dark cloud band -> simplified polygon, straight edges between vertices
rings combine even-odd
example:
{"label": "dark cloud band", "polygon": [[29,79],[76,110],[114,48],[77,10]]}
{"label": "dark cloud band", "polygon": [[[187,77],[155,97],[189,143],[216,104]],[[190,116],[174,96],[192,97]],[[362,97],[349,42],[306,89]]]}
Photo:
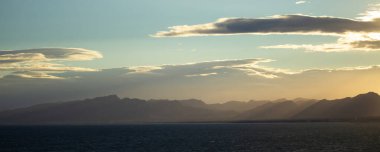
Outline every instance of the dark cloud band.
{"label": "dark cloud band", "polygon": [[362,21],[343,18],[329,17],[321,16],[323,17],[318,17],[302,15],[283,15],[281,16],[275,16],[268,18],[259,19],[241,18],[228,18],[220,19],[216,22],[197,25],[187,25],[170,27],[170,31],[162,31],[155,34],[156,37],[170,37],[193,36],[216,35],[243,34],[282,34],[280,33],[289,34],[305,34],[309,33],[326,34],[343,34],[347,32],[375,32],[380,31],[380,20],[378,19],[370,21]]}

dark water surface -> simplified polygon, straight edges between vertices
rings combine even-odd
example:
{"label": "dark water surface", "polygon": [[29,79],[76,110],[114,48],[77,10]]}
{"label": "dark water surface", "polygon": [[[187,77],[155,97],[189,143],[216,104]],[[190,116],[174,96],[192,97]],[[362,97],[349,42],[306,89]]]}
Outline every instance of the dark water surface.
{"label": "dark water surface", "polygon": [[252,151],[256,152],[267,151],[279,152],[284,151],[306,152],[315,151],[348,151],[359,152],[380,151],[380,123],[253,123],[249,124],[162,124],[140,125],[108,126],[6,126],[0,127],[0,152],[15,152],[20,151],[31,152],[35,151],[42,152],[46,151],[59,152],[84,151],[105,152],[122,151],[129,152],[150,151],[154,152],[167,151],[179,152],[196,151],[223,151],[227,152],[238,151]]}

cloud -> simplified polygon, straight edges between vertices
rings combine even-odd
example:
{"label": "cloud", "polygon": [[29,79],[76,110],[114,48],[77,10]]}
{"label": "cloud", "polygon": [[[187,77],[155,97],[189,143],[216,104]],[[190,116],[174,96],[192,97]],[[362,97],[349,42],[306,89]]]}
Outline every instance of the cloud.
{"label": "cloud", "polygon": [[350,44],[353,46],[359,48],[363,48],[376,49],[380,49],[380,40],[374,40],[372,41],[357,41]]}
{"label": "cloud", "polygon": [[49,79],[62,79],[61,77],[53,76],[54,75],[49,75],[45,73],[39,72],[23,71],[17,71],[19,72],[14,72],[10,74],[5,76],[5,78],[9,79],[10,78],[32,78]]}
{"label": "cloud", "polygon": [[[380,66],[351,67],[332,69],[309,69],[298,71],[293,71],[265,66],[267,62],[279,62],[268,59],[244,59],[240,60],[223,60],[174,65],[151,66],[160,68],[154,68],[148,72],[137,73],[129,67],[99,70],[99,71],[52,73],[48,75],[36,72],[17,72],[0,79],[0,95],[2,99],[0,102],[0,108],[7,108],[25,106],[45,102],[63,101],[76,99],[80,99],[111,94],[117,94],[123,97],[134,97],[148,99],[153,98],[158,99],[167,98],[172,99],[199,98],[209,102],[219,102],[231,100],[267,99],[304,97],[309,98],[335,98],[354,95],[362,92],[371,91],[380,91],[379,82],[380,84]],[[41,77],[44,79],[29,79],[30,75],[32,77]],[[61,79],[68,77],[72,79]]]}
{"label": "cloud", "polygon": [[256,19],[246,18],[221,18],[215,22],[197,25],[186,25],[170,27],[168,31],[162,31],[155,34],[154,37],[177,37],[196,36],[219,35],[246,34],[304,34],[327,35],[341,35],[350,32],[376,32],[380,31],[380,20],[366,21],[357,20],[324,16],[316,17],[317,16],[297,15],[278,15],[267,18]]}
{"label": "cloud", "polygon": [[6,66],[4,66],[0,67],[0,70],[3,71],[43,71],[48,72],[46,71],[56,72],[75,71],[96,71],[96,70],[88,68],[75,67],[65,66],[61,64],[45,63],[32,63],[30,64],[13,64]]}
{"label": "cloud", "polygon": [[[91,50],[89,50],[81,48],[40,48],[36,49],[14,50],[6,50],[0,51],[0,60],[6,60],[8,57],[8,60],[17,59],[26,59],[30,61],[40,61],[45,60],[43,61],[54,60],[60,60],[73,61],[90,60],[102,58],[102,56],[99,52]],[[30,59],[30,56],[35,57],[37,58],[34,58]]]}
{"label": "cloud", "polygon": [[186,75],[184,76],[191,77],[203,77],[215,75],[219,74],[214,72],[212,73],[204,73],[198,74]]}
{"label": "cloud", "polygon": [[[0,51],[0,71],[6,71],[10,76],[14,76],[26,78],[50,78],[48,79],[59,78],[48,74],[49,73],[53,73],[71,71],[97,71],[94,69],[78,67],[66,66],[62,64],[53,63],[59,61],[80,61],[91,60],[95,59],[102,58],[102,56],[99,52],[80,48],[41,48],[39,49],[13,50],[6,50]],[[5,76],[4,74],[0,76]]]}
{"label": "cloud", "polygon": [[347,33],[347,34],[338,39],[336,43],[321,44],[317,45],[307,44],[287,44],[268,46],[263,46],[260,48],[269,49],[303,49],[308,51],[317,52],[335,52],[356,51],[380,51],[380,33]]}
{"label": "cloud", "polygon": [[302,1],[297,1],[294,3],[298,5],[299,4],[303,4],[307,2],[308,1],[304,1],[300,0]]}
{"label": "cloud", "polygon": [[[169,27],[169,31],[160,31],[153,35],[155,37],[178,37],[201,36],[237,35],[246,34],[262,35],[279,34],[308,35],[334,36],[339,38],[336,43],[318,44],[284,44],[269,46],[263,46],[260,48],[273,49],[303,49],[308,51],[331,52],[358,51],[379,51],[380,47],[378,43],[380,40],[380,4],[371,6],[365,13],[360,14],[361,16],[354,19],[326,16],[312,16],[296,14],[297,15],[279,15],[263,18],[222,18],[214,22],[204,24],[192,25],[184,25]],[[297,1],[298,5],[306,1]]]}
{"label": "cloud", "polygon": [[161,70],[157,70],[152,73],[163,75],[170,73],[169,74],[180,76],[192,77],[203,76],[203,77],[208,76],[222,76],[229,73],[225,71],[236,71],[245,75],[249,76],[253,76],[259,78],[274,78],[281,77],[281,74],[286,73],[286,70],[281,70],[273,68],[269,68],[261,65],[260,64],[264,63],[273,62],[273,60],[267,59],[255,58],[257,59],[252,59],[230,60],[219,60],[206,62],[192,63],[180,65],[165,65],[161,66]]}
{"label": "cloud", "polygon": [[23,62],[31,60],[34,61],[45,61],[46,59],[44,55],[43,54],[35,53],[19,53],[15,54],[6,54],[0,55],[0,64],[12,63],[19,62]]}
{"label": "cloud", "polygon": [[374,21],[379,19],[380,17],[380,4],[373,4],[375,5],[371,5],[368,10],[363,13],[359,14],[362,16],[358,17],[359,20],[368,21]]}
{"label": "cloud", "polygon": [[261,63],[273,62],[275,60],[265,59],[249,59],[245,60],[240,60],[241,63],[237,63],[232,65],[226,65],[224,66],[220,65],[212,67],[215,69],[224,69],[222,68],[229,69],[237,70],[241,71],[250,76],[257,76],[265,78],[277,78],[281,76],[281,74],[287,74],[292,73],[286,70],[281,69],[269,68],[264,66],[258,65]]}
{"label": "cloud", "polygon": [[135,67],[128,67],[129,70],[133,71],[133,73],[146,73],[156,70],[158,70],[163,69],[161,67],[157,66],[137,66]]}

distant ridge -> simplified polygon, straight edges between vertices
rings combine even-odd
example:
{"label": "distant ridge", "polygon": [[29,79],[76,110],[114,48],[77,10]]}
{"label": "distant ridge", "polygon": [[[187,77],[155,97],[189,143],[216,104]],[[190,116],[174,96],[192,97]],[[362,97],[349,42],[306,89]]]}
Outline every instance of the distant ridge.
{"label": "distant ridge", "polygon": [[365,94],[360,94],[354,97],[349,97],[341,99],[331,100],[322,100],[312,105],[296,115],[292,118],[305,119],[336,119],[353,118],[376,117],[380,116],[380,96],[376,93],[370,92]]}
{"label": "distant ridge", "polygon": [[22,108],[0,112],[0,124],[113,124],[136,123],[169,122],[212,122],[267,121],[272,121],[321,120],[351,120],[371,118],[380,118],[380,96],[374,92],[363,93],[356,96],[332,100],[316,100],[300,98],[289,100],[284,99],[272,101],[251,101],[247,102],[233,101],[217,104],[207,104],[200,100],[195,99],[181,100],[147,100],[126,98],[122,99],[116,95],[112,95],[75,101],[41,104],[31,106],[26,108]]}

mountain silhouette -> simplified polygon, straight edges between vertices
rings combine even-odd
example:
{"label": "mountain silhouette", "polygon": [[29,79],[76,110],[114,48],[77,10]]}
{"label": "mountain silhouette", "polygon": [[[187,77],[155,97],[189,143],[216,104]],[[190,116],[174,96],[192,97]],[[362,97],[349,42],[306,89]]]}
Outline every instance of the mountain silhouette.
{"label": "mountain silhouette", "polygon": [[147,100],[127,98],[122,99],[115,95],[111,95],[102,97],[66,102],[40,104],[28,107],[4,111],[0,112],[0,124],[112,124],[135,123],[170,122],[210,122],[215,121],[219,122],[226,121],[244,121],[299,120],[333,120],[344,119],[353,120],[367,118],[380,118],[380,97],[377,93],[369,92],[370,93],[360,94],[354,97],[348,97],[340,99],[330,100],[315,100],[300,98],[289,100],[284,99],[272,101],[254,101],[252,100],[248,102],[234,101],[216,104],[207,104],[200,100],[195,99],[181,100],[168,100],[164,99],[158,100]]}
{"label": "mountain silhouette", "polygon": [[338,119],[353,118],[376,117],[380,116],[380,96],[374,92],[370,92],[365,94],[360,94],[354,97],[349,97],[341,99],[331,100],[322,100],[312,105],[296,115],[292,118],[303,119]]}
{"label": "mountain silhouette", "polygon": [[288,119],[292,117],[296,114],[309,106],[314,103],[312,101],[308,102],[298,102],[287,100],[288,101],[276,102],[270,102],[247,111],[242,113],[236,117],[238,118],[236,119],[249,120],[275,120]]}
{"label": "mountain silhouette", "polygon": [[128,99],[130,98],[121,99],[115,95],[109,96],[83,100],[59,103],[42,104],[24,108],[0,112],[0,122],[10,123],[37,124],[43,124],[47,123],[52,124],[67,124],[106,123],[128,123],[151,122],[170,122],[205,121],[212,121],[228,119],[235,114],[234,112],[224,111],[217,111],[190,106],[187,106],[185,101],[155,100],[147,101],[139,99]]}
{"label": "mountain silhouette", "polygon": [[243,112],[252,109],[265,104],[269,102],[270,101],[257,101],[251,100],[247,102],[237,101],[230,101],[223,103],[212,104],[208,105],[208,108],[218,110],[224,110],[228,111]]}

